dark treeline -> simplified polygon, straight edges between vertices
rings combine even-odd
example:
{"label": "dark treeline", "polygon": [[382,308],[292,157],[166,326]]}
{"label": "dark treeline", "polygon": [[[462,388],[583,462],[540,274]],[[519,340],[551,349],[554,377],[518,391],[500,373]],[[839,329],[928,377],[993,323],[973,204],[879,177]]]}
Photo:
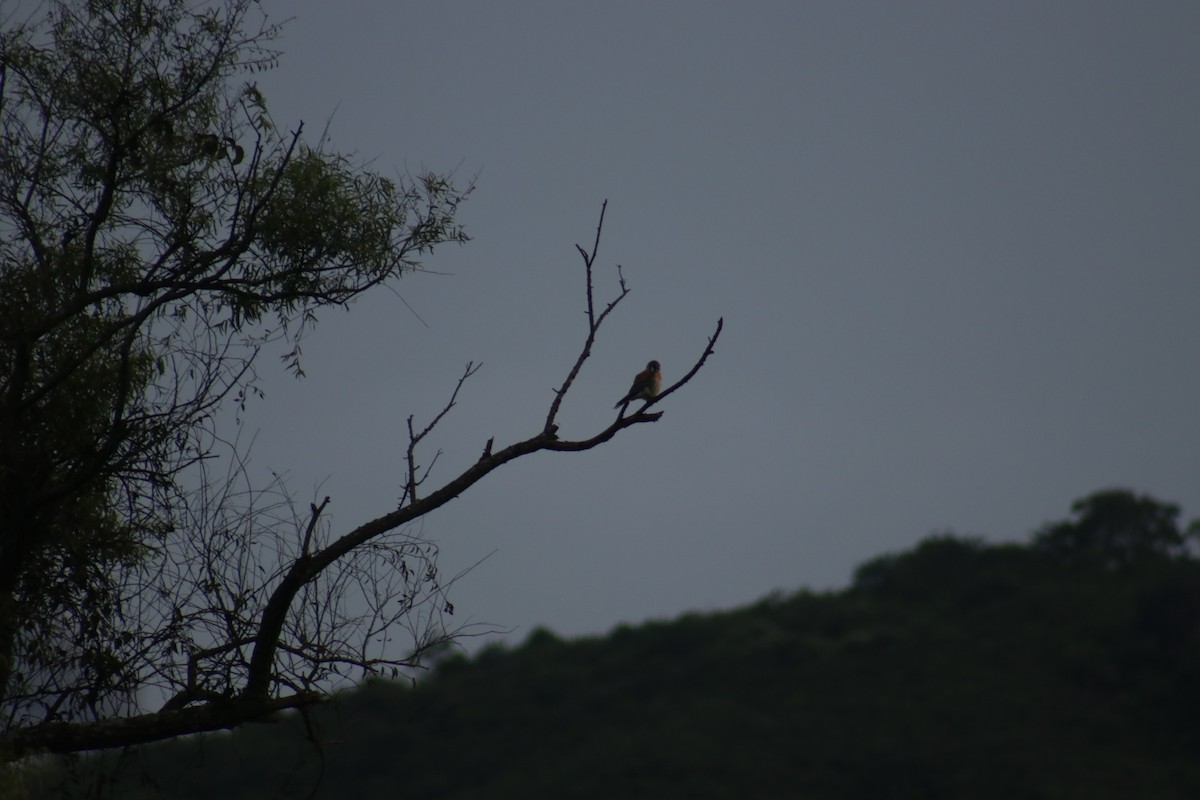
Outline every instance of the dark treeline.
{"label": "dark treeline", "polygon": [[1177,507],[1116,489],[1078,500],[1069,519],[1043,527],[1025,544],[994,544],[950,535],[928,538],[910,551],[879,557],[862,565],[844,591],[771,596],[747,608],[616,629],[606,637],[567,641],[540,629],[514,650],[490,647],[473,658],[450,656],[418,686],[374,681],[307,715],[106,758],[105,779],[96,779],[96,760],[78,759],[40,780],[49,795],[137,798],[529,798],[533,797],[842,798],[1200,798],[1200,564],[1197,526],[1182,528]]}

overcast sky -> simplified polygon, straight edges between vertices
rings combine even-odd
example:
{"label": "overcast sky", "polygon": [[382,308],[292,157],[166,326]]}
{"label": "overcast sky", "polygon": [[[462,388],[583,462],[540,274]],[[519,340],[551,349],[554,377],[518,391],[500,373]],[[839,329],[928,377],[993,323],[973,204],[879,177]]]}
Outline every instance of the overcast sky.
{"label": "overcast sky", "polygon": [[272,20],[288,17],[279,69],[259,78],[277,124],[329,129],[333,144],[385,173],[449,170],[479,186],[461,214],[475,240],[428,259],[429,274],[411,275],[342,312],[327,313],[304,347],[307,380],[293,381],[272,359],[261,366],[267,397],[250,409],[257,465],[287,472],[299,500],[330,494],[335,533],[392,510],[400,493],[408,413],[426,421],[442,407],[467,361],[484,362],[423,454],[443,451],[430,481],[447,481],[476,459],[490,436],[498,448],[536,433],[586,334],[582,266],[574,245],[591,243],[602,201],[609,202],[596,279],[600,299],[614,296],[618,263],[633,291],[613,315],[561,413],[563,438],[584,438],[605,427],[632,376],[654,357],[672,382],[698,358],[720,315],[726,326],[715,355],[690,385],[663,404],[664,416],[586,454],[537,454],[505,467],[423,522],[423,535],[440,543],[442,572],[455,573],[492,554],[456,586],[457,618],[528,632],[541,623],[563,634],[603,633],[616,624],[747,603],[773,590],[845,586],[856,564],[943,530],[1013,540],[1068,514],[1070,501],[1104,487],[1125,486],[1182,504],[1186,518],[1200,515],[1200,4],[1180,2],[504,2],[262,2]]}

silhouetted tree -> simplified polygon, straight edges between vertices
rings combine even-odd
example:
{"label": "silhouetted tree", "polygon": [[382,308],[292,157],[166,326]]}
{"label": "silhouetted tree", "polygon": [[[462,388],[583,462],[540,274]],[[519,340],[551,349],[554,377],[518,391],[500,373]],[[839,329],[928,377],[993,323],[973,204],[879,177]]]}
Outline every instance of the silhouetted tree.
{"label": "silhouetted tree", "polygon": [[[597,247],[584,251],[588,328],[584,346],[534,437],[494,451],[490,440],[475,464],[439,488],[426,491],[416,448],[444,416],[475,367],[469,364],[445,408],[423,429],[409,421],[408,466],[400,506],[353,530],[334,535],[321,518],[329,498],[302,511],[276,486],[251,486],[214,421],[217,410],[252,394],[255,358],[267,342],[294,343],[324,306],[340,306],[411,269],[438,245],[467,240],[455,214],[469,190],[436,173],[393,180],[360,168],[347,157],[275,127],[251,75],[276,63],[271,43],[278,31],[249,0],[193,5],[182,0],[49,0],[28,23],[7,18],[0,46],[0,762],[38,751],[65,752],[119,746],[225,727],[321,699],[334,680],[400,669],[447,636],[439,615],[450,611],[430,544],[408,536],[404,528],[511,460],[540,450],[584,451],[662,413],[646,410],[688,381],[711,352],[721,325],[691,372],[648,404],[587,440],[559,440],[555,415],[591,348],[597,329],[628,289],[598,312],[593,303],[592,270]],[[413,645],[401,653],[384,643],[397,625],[409,627]],[[299,349],[292,347],[287,364],[299,374]]]}
{"label": "silhouetted tree", "polygon": [[1149,496],[1122,489],[1110,489],[1097,492],[1072,503],[1072,519],[1051,524],[1039,531],[1034,538],[1034,547],[1067,564],[1090,564],[1112,569],[1123,569],[1152,559],[1177,557],[1186,553],[1190,537],[1179,523],[1180,508],[1175,504],[1160,502]]}

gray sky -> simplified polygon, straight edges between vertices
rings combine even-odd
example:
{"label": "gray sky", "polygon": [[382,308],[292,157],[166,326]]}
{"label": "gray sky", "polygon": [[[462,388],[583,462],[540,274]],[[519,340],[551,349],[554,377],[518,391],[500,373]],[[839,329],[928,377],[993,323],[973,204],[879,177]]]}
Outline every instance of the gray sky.
{"label": "gray sky", "polygon": [[1200,271],[1200,4],[1173,2],[886,3],[882,2],[263,2],[275,20],[291,14],[279,70],[258,78],[280,126],[304,120],[315,138],[332,113],[331,140],[384,171],[455,170],[464,181],[478,173],[478,189],[461,214],[475,241],[440,253],[394,287],[429,326],[386,289],[326,318],[304,345],[307,380],[293,381],[271,359],[262,365],[267,398],[250,409],[257,465],[287,471],[299,499],[331,494],[335,531],[391,511],[400,493],[407,414],[426,421],[442,407],[467,360],[485,363],[424,453],[443,450],[431,480],[448,480],[472,462],[492,435],[498,447],[536,433],[586,334],[578,243],[591,243],[602,200],[610,201],[597,278],[600,298],[614,294],[619,262],[633,291],[611,319],[561,414],[562,437],[586,438],[612,421],[612,404],[651,357],[672,382],[699,356],[720,315],[727,321],[716,354],[695,381],[664,404],[665,416],[585,455],[538,454],[502,469],[424,522],[424,535],[441,543],[443,572],[458,572],[491,553],[452,593],[460,621],[487,621],[523,636],[540,623],[566,634],[605,632],[615,624],[746,603],[774,589],[841,587],[859,562],[942,530],[1011,540],[1067,513],[1070,501],[1100,488],[1125,485],[1182,504],[1186,518],[1200,515]]}

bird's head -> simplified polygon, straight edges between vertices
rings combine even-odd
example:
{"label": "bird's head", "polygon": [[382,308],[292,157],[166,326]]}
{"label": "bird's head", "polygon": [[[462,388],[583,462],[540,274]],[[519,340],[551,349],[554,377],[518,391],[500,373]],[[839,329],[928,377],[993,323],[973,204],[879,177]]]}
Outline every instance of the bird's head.
{"label": "bird's head", "polygon": [[651,372],[656,372],[660,371],[660,363],[656,360],[651,360],[647,366],[647,370]]}

